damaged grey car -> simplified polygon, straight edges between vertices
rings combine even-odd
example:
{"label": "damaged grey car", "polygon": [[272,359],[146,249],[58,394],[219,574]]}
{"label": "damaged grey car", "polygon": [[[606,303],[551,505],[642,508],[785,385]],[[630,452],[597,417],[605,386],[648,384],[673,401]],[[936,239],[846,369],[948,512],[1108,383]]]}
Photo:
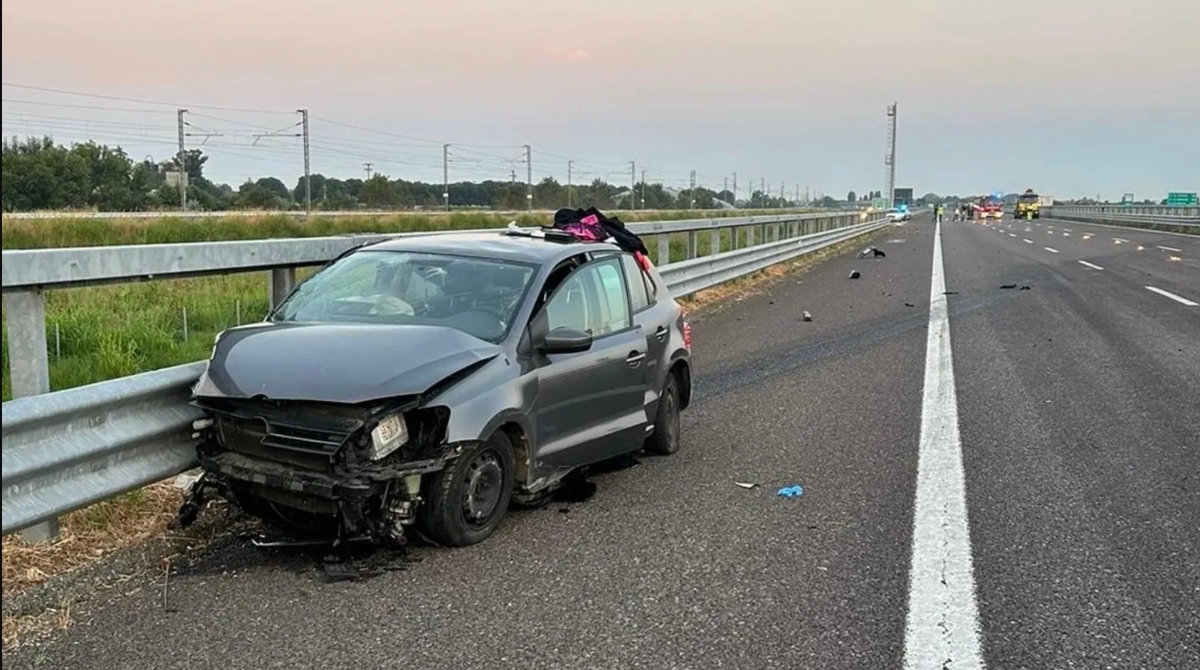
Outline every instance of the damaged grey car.
{"label": "damaged grey car", "polygon": [[217,337],[207,368],[193,389],[193,403],[205,411],[198,454],[203,472],[180,512],[185,525],[195,519],[209,490],[269,523],[302,528],[321,523],[337,526],[339,539],[403,543],[409,527],[445,546],[469,546],[491,536],[513,503],[535,506],[544,502],[570,472],[638,450],[667,455],[680,449],[680,413],[691,399],[690,325],[656,269],[613,244],[508,232],[449,234],[399,238],[358,247],[335,259],[299,285],[262,322],[228,329]]}

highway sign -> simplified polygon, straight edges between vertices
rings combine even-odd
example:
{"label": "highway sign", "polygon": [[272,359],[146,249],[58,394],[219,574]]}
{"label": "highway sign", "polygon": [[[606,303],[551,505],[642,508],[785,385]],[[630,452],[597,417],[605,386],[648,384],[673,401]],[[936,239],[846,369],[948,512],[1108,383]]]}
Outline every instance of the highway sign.
{"label": "highway sign", "polygon": [[1197,192],[1170,192],[1167,197],[1167,206],[1197,206]]}

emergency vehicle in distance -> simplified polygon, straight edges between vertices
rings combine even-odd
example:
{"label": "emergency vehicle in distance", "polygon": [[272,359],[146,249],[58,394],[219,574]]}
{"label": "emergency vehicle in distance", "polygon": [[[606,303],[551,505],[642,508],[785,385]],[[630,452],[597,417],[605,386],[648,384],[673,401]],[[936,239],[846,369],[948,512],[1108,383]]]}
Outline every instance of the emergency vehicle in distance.
{"label": "emergency vehicle in distance", "polygon": [[974,218],[981,220],[990,218],[999,219],[1003,218],[1003,203],[1001,199],[998,195],[982,196],[977,202],[973,204]]}
{"label": "emergency vehicle in distance", "polygon": [[1040,218],[1040,212],[1041,198],[1031,188],[1027,188],[1025,192],[1019,196],[1013,212],[1014,218],[1021,219],[1033,219]]}

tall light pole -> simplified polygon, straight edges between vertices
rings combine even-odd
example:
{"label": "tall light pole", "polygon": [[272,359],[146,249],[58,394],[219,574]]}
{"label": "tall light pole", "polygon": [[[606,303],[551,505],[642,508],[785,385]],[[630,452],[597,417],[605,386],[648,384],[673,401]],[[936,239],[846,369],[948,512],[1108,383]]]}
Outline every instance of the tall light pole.
{"label": "tall light pole", "polygon": [[630,205],[632,210],[637,210],[636,193],[636,165],[635,161],[630,161],[631,175]]}
{"label": "tall light pole", "polygon": [[889,207],[894,206],[896,155],[897,113],[897,103],[893,102],[887,109],[887,153],[885,157],[885,192],[882,196],[887,199]]}
{"label": "tall light pole", "polygon": [[443,193],[444,207],[446,211],[450,210],[449,194],[448,189],[448,164],[450,143],[443,144]]}
{"label": "tall light pole", "polygon": [[302,129],[305,185],[305,207],[306,215],[311,215],[311,206],[312,198],[311,185],[310,152],[309,115],[307,109],[300,109],[296,111],[302,116]]}
{"label": "tall light pole", "polygon": [[525,159],[527,166],[527,193],[526,197],[529,212],[533,210],[533,197],[532,174],[531,149],[531,145],[524,145],[525,153]]}

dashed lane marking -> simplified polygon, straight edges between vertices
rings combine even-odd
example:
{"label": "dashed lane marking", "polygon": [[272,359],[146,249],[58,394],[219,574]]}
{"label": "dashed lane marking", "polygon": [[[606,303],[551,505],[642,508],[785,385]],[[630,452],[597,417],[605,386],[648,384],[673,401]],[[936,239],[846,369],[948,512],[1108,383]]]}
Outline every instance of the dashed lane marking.
{"label": "dashed lane marking", "polygon": [[1193,307],[1200,306],[1200,303],[1198,303],[1168,291],[1152,286],[1145,286],[1146,289],[1178,302],[1186,306]]}
{"label": "dashed lane marking", "polygon": [[1049,247],[1044,247],[1045,250],[1051,253],[1057,254],[1061,252],[1053,248]]}
{"label": "dashed lane marking", "polygon": [[1079,260],[1078,262],[1083,265],[1090,268],[1097,270],[1103,270],[1104,268],[1098,265],[1089,262],[1084,260]]}

